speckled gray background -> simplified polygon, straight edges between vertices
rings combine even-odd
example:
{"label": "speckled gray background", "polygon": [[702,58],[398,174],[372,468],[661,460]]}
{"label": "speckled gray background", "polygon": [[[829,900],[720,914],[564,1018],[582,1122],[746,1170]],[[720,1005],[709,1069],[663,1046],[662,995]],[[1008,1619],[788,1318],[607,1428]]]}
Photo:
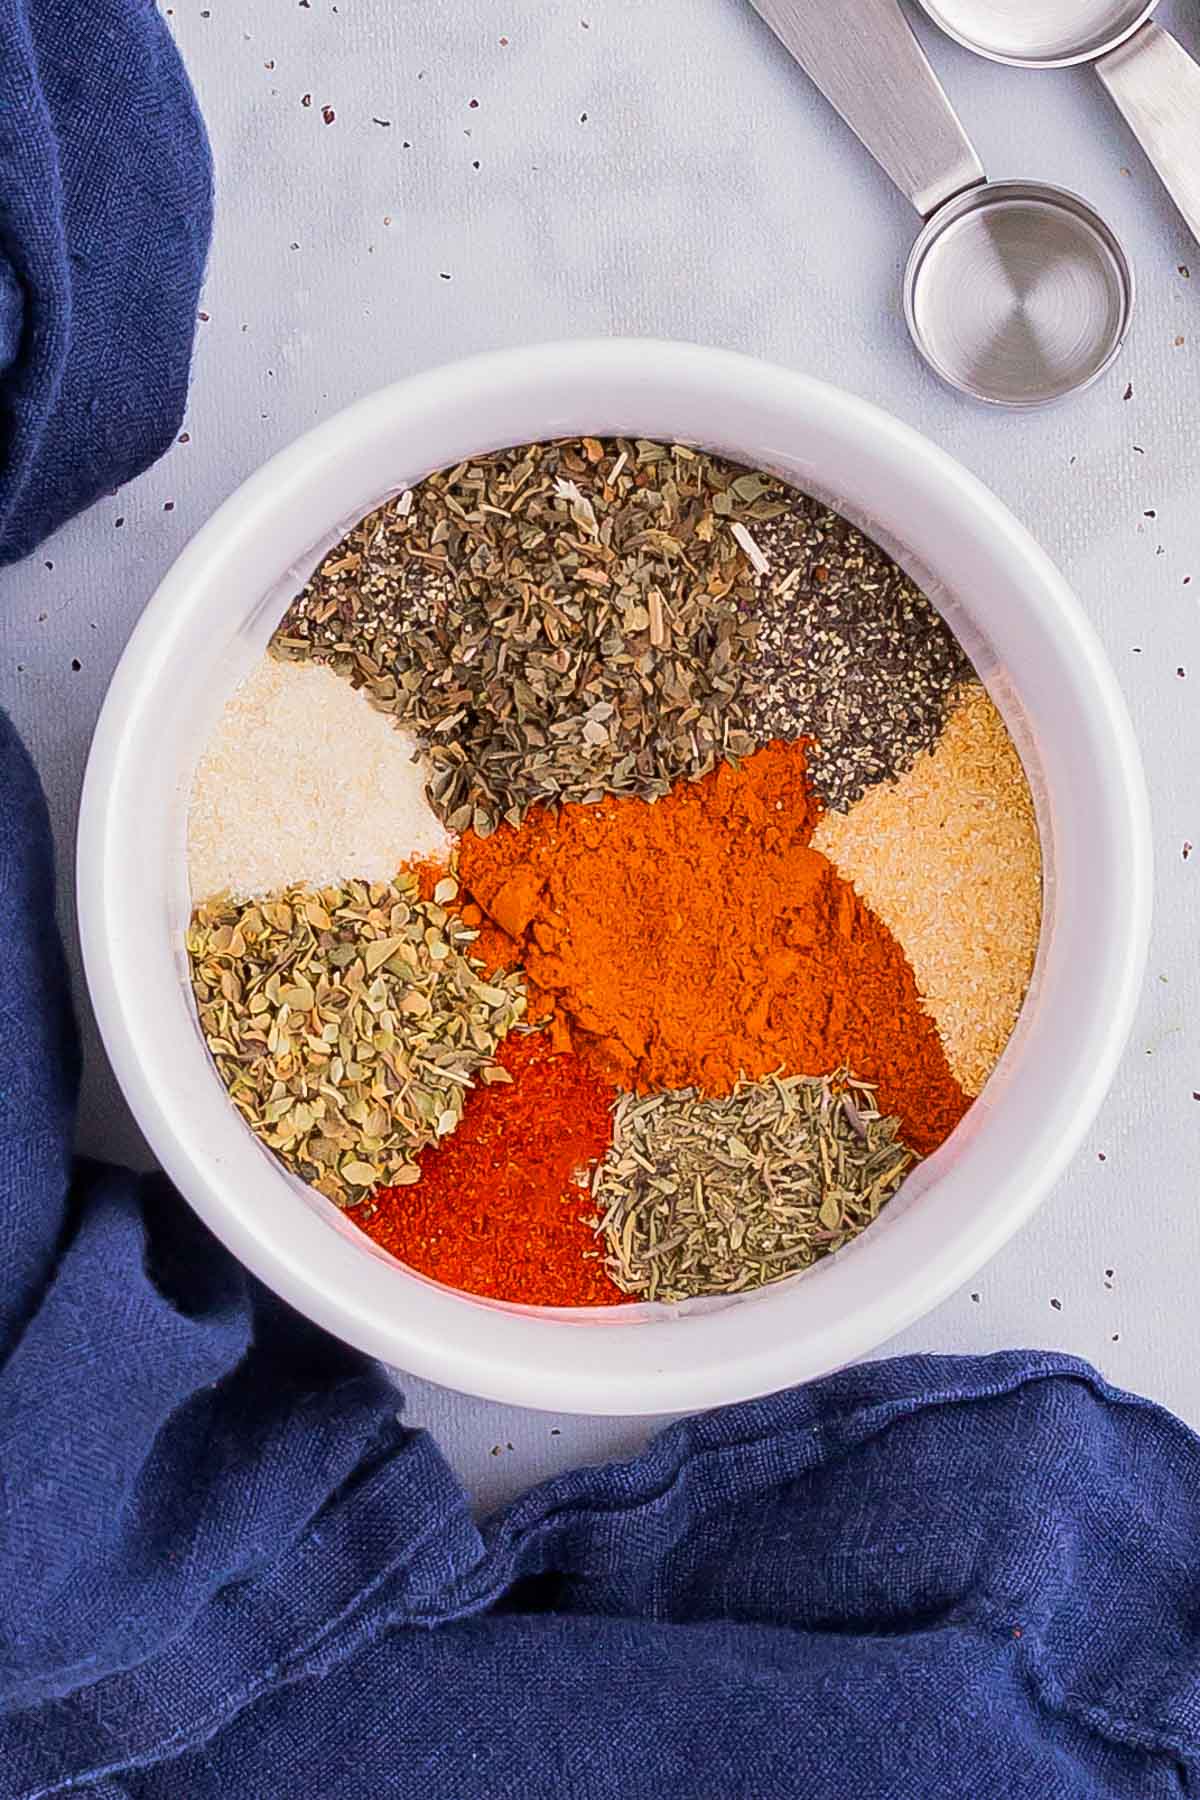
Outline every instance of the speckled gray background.
{"label": "speckled gray background", "polygon": [[[0,690],[42,769],[59,835],[64,924],[73,944],[72,833],[87,742],[111,671],[140,608],[191,532],[248,472],[302,430],[380,383],[468,351],[564,335],[652,333],[738,347],[820,374],[883,403],[960,457],[1010,503],[1067,571],[1103,637],[1134,711],[1153,793],[1159,904],[1145,1000],[1115,1091],[1087,1144],[1039,1217],[977,1280],[892,1347],[961,1352],[1033,1343],[1073,1350],[1200,1424],[1196,1297],[1200,1268],[1200,256],[1088,71],[1035,75],[985,65],[921,29],[993,175],[1034,175],[1084,191],[1125,237],[1141,282],[1137,325],[1118,370],[1093,391],[1041,416],[992,416],[942,390],[914,360],[895,302],[915,220],[741,0],[183,0],[163,8],[188,62],[210,125],[219,173],[218,231],[202,312],[187,436],[157,468],[0,578]],[[409,1379],[409,1414],[430,1425],[485,1506],[568,1461],[624,1452],[644,1440],[644,1423],[552,1417],[485,1405]],[[138,1155],[138,1142],[90,1029],[84,1144],[105,1155]],[[1200,52],[1200,11],[1192,0],[1166,0],[1159,16]]]}

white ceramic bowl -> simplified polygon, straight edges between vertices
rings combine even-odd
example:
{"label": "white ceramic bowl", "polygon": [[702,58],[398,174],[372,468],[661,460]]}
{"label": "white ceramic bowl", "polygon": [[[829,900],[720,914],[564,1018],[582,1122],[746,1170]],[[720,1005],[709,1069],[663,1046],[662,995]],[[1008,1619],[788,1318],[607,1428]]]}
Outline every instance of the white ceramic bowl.
{"label": "white ceramic bowl", "polygon": [[[1152,882],[1147,810],[1138,752],[1117,683],[1077,602],[1037,544],[983,486],[919,435],[861,400],[789,371],[714,350],[655,341],[575,342],[477,358],[384,388],[310,433],[250,478],[189,544],[149,605],[118,667],[96,732],[83,795],[78,866],[80,925],[93,1002],[116,1073],[142,1129],[170,1177],[232,1253],[305,1315],[390,1364],[497,1400],[592,1413],[650,1413],[708,1407],[813,1377],[867,1353],[960,1286],[1027,1219],[1055,1181],[1101,1104],[1129,1030],[1144,968]],[[229,1104],[199,1034],[186,972],[185,808],[195,758],[228,693],[261,653],[288,600],[347,526],[388,495],[474,452],[585,432],[674,439],[779,473],[836,506],[891,551],[943,610],[971,653],[1019,744],[1037,799],[1047,870],[1045,925],[1035,982],[1010,1049],[965,1123],[863,1238],[801,1277],[732,1301],[559,1314],[474,1300],[403,1270],[263,1151]]]}

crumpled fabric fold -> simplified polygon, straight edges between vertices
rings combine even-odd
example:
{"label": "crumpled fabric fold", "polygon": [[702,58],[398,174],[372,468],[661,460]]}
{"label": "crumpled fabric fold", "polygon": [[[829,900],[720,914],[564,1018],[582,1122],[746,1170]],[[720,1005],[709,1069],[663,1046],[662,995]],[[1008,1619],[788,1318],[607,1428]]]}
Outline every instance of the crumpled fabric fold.
{"label": "crumpled fabric fold", "polygon": [[94,1800],[337,1800],[686,1796],[691,1800],[992,1800],[1167,1800],[1200,1784],[1200,1444],[1180,1422],[1068,1357],[1033,1352],[882,1362],[671,1427],[630,1464],[571,1472],[542,1486],[482,1528],[435,1444],[402,1424],[399,1395],[381,1370],[291,1313],[235,1264],[161,1178],[71,1159],[77,1055],[64,963],[53,925],[49,831],[34,771],[6,720],[0,730],[0,998],[5,1054],[0,1076],[0,1740],[0,1793],[8,1800],[87,1794]]}
{"label": "crumpled fabric fold", "polygon": [[205,131],[178,54],[153,0],[0,0],[0,564],[19,559],[73,514],[148,467],[171,443],[183,413],[200,286],[212,224],[212,175]]}

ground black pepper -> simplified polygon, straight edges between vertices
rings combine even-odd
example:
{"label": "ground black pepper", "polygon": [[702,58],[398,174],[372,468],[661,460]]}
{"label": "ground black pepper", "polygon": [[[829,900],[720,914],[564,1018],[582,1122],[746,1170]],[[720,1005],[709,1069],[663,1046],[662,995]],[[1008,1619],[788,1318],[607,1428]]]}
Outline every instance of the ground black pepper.
{"label": "ground black pepper", "polygon": [[970,663],[943,617],[890,557],[848,521],[807,496],[794,493],[786,510],[753,526],[754,538],[769,563],[769,573],[759,579],[753,610],[758,626],[758,659],[747,675],[740,722],[756,739],[808,737],[814,740],[808,759],[810,778],[823,804],[831,811],[846,811],[872,784],[896,777],[937,740],[958,686],[973,675]]}

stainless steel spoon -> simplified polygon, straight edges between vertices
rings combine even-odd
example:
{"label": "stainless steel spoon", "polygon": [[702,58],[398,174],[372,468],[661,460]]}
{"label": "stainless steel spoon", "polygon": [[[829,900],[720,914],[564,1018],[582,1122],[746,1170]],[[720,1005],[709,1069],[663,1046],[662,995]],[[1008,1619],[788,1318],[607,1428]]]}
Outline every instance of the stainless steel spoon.
{"label": "stainless steel spoon", "polygon": [[1151,20],[1159,0],[920,0],[929,16],[959,43],[995,61],[1028,68],[1049,68],[1092,62],[1196,238],[1200,241],[1200,66],[1170,34]]}
{"label": "stainless steel spoon", "polygon": [[993,405],[1028,407],[1048,403],[1096,379],[1117,356],[1128,328],[1133,299],[1133,275],[1119,242],[1104,221],[1081,199],[1063,190],[1034,183],[991,183],[896,0],[750,0],[756,9],[926,222],[909,258],[904,287],[904,313],[918,351],[942,378],[964,392]]}

